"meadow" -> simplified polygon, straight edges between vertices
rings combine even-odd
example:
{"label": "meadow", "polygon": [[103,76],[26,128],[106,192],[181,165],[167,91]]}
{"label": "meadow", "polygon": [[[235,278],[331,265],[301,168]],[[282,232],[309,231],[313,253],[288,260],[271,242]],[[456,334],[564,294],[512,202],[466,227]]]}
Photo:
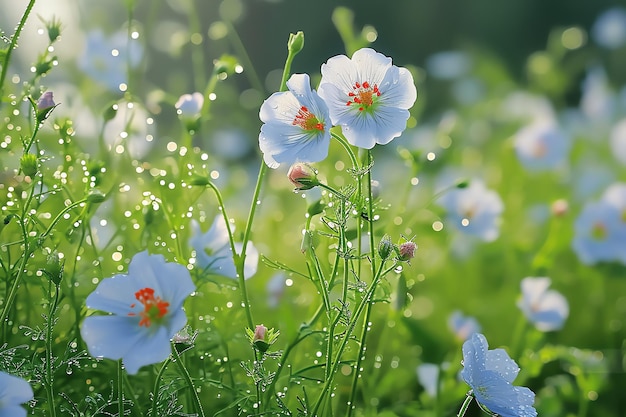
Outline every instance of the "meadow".
{"label": "meadow", "polygon": [[[504,58],[475,42],[412,59],[413,39],[396,42],[384,38],[389,28],[360,23],[359,7],[326,7],[322,31],[259,19],[280,40],[271,45],[253,37],[241,21],[261,4],[230,0],[210,2],[63,2],[58,10],[42,1],[28,0],[0,17],[0,236],[0,416],[189,416],[574,417],[626,415],[626,125],[626,8],[603,9],[590,23],[552,27],[543,48],[524,56],[522,67],[512,72]],[[295,7],[278,1],[273,7]]]}

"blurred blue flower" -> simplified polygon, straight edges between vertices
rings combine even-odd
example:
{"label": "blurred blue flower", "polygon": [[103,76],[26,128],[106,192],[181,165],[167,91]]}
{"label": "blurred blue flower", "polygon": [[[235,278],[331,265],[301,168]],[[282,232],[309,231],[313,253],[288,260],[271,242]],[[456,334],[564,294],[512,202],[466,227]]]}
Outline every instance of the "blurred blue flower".
{"label": "blurred blue flower", "polygon": [[499,228],[500,216],[504,208],[502,200],[495,191],[487,189],[483,182],[479,180],[472,180],[466,188],[455,188],[449,191],[445,192],[439,200],[439,204],[447,211],[447,221],[453,224],[457,229],[466,234],[477,237],[484,241],[492,241],[498,238],[499,234]]}
{"label": "blurred blue flower", "polygon": [[448,317],[448,326],[450,329],[459,340],[464,341],[468,339],[473,333],[478,333],[481,331],[481,327],[477,320],[473,317],[465,316],[460,311],[456,310]]}
{"label": "blurred blue flower", "polygon": [[27,417],[27,411],[20,405],[33,399],[33,391],[29,383],[23,379],[0,371],[0,417]]}
{"label": "blurred blue flower", "polygon": [[[221,215],[215,217],[211,227],[206,233],[202,233],[199,222],[191,220],[192,234],[188,244],[194,249],[197,266],[202,269],[207,273],[224,276],[233,279],[237,278],[237,273],[229,241],[228,229],[226,223]],[[252,242],[248,242],[246,249],[246,257],[244,265],[244,276],[247,280],[256,273],[258,264],[259,254]],[[235,248],[239,253],[243,247],[242,243],[235,242]],[[234,225],[229,225],[232,232],[234,229]]]}
{"label": "blurred blue flower", "polygon": [[421,363],[416,369],[417,376],[419,383],[423,386],[425,390],[431,398],[435,398],[437,396],[439,380],[440,369],[439,365],[434,364],[430,363]]}
{"label": "blurred blue flower", "polygon": [[559,167],[567,158],[570,148],[570,138],[559,128],[555,122],[537,121],[520,129],[514,136],[514,145],[517,156],[523,166],[527,169],[532,171],[553,169]]}
{"label": "blurred blue flower", "polygon": [[461,373],[462,378],[471,388],[474,396],[479,404],[502,417],[537,417],[537,412],[533,406],[535,395],[529,388],[511,385],[519,372],[519,368],[514,360],[502,349],[488,350],[488,343],[484,335],[475,332],[463,345],[463,369]]}
{"label": "blurred blue flower", "polygon": [[613,127],[610,133],[610,141],[609,141],[612,153],[612,154],[621,164],[626,165],[626,118],[616,123]]}
{"label": "blurred blue flower", "polygon": [[97,288],[87,297],[86,304],[88,308],[104,311],[110,315],[88,316],[82,323],[81,334],[91,355],[115,360],[122,359],[128,374],[136,374],[140,367],[164,361],[170,355],[170,341],[174,336],[188,321],[182,306],[185,298],[196,289],[185,266],[175,263],[167,263],[162,255],[151,255],[145,251],[136,254],[130,262],[127,275],[117,275],[101,281]]}
{"label": "blurred blue flower", "polygon": [[195,92],[191,94],[185,94],[181,95],[175,104],[175,108],[177,109],[177,113],[182,119],[187,120],[193,120],[197,119],[200,115],[201,110],[204,102],[204,97],[200,92]]}
{"label": "blurred blue flower", "polygon": [[369,48],[362,48],[354,53],[351,59],[344,55],[340,55],[330,58],[321,68],[322,77],[318,91],[320,96],[325,100],[330,110],[330,116],[334,126],[342,126],[342,133],[351,144],[361,148],[371,149],[375,144],[386,144],[396,137],[400,136],[405,129],[409,115],[409,110],[413,105],[417,97],[417,91],[411,74],[407,69],[394,66],[391,59]]}
{"label": "blurred blue flower", "polygon": [[293,74],[287,82],[288,91],[273,93],[261,106],[259,116],[263,123],[259,137],[259,145],[266,164],[271,168],[276,168],[283,163],[290,165],[296,162],[319,162],[327,157],[330,140],[330,119],[327,105],[310,86],[310,80],[308,74]]}
{"label": "blurred blue flower", "polygon": [[598,45],[608,49],[616,49],[622,46],[626,43],[626,9],[619,7],[613,7],[605,11],[598,16],[591,29],[592,36]]}
{"label": "blurred blue flower", "polygon": [[143,54],[143,48],[139,42],[128,38],[128,34],[125,30],[117,32],[107,38],[101,30],[94,30],[87,33],[86,38],[86,43],[84,51],[80,56],[78,62],[78,67],[94,80],[114,91],[119,91],[120,85],[127,82],[128,77],[127,70],[127,64],[132,68],[136,68],[141,61]]}
{"label": "blurred blue flower", "polygon": [[626,214],[626,184],[619,183],[608,187],[600,201],[592,202],[586,204],[576,220],[574,226],[575,231],[572,246],[580,260],[586,264],[593,264],[604,261],[616,261],[626,264]]}
{"label": "blurred blue flower", "polygon": [[[600,125],[604,125],[610,121],[616,112],[616,100],[615,95],[610,85],[605,69],[600,66],[596,65],[589,68],[581,86],[581,97],[579,105],[581,111],[590,121]],[[597,131],[597,127],[591,122],[591,127],[592,131],[587,133],[589,137],[594,138],[598,136]]]}
{"label": "blurred blue flower", "polygon": [[431,75],[436,78],[448,80],[458,78],[466,74],[470,69],[472,64],[471,57],[466,52],[453,50],[451,51],[444,51],[433,54],[428,57],[426,63],[427,72]]}
{"label": "blurred blue flower", "polygon": [[569,314],[569,307],[567,301],[563,295],[554,290],[548,290],[551,280],[546,277],[526,277],[521,282],[522,297],[517,304],[528,320],[534,324],[538,330],[545,331],[551,331],[561,329]]}

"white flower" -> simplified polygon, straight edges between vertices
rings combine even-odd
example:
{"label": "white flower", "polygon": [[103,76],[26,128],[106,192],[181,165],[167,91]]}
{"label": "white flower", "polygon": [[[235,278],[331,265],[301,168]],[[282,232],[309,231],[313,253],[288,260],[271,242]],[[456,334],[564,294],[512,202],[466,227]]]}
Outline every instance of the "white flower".
{"label": "white flower", "polygon": [[296,162],[317,162],[326,158],[330,142],[330,119],[327,106],[314,90],[311,90],[309,76],[305,74],[293,74],[287,82],[288,91],[274,93],[262,104],[259,115],[263,123],[259,137],[259,147],[264,156],[265,163],[271,168],[275,168],[284,163],[290,165]]}
{"label": "white flower", "polygon": [[540,331],[551,331],[561,329],[565,320],[569,314],[569,307],[567,301],[563,295],[554,290],[548,290],[551,282],[549,278],[543,277],[526,277],[521,282],[522,297],[517,304],[528,320],[532,322]]}
{"label": "white flower", "polygon": [[361,148],[371,149],[375,144],[386,144],[403,132],[410,114],[408,110],[412,107],[417,97],[417,91],[411,74],[407,69],[394,66],[391,59],[369,48],[364,48],[355,52],[351,59],[344,55],[332,57],[321,68],[322,78],[318,91],[329,107],[332,123],[342,127],[342,132],[351,144]]}

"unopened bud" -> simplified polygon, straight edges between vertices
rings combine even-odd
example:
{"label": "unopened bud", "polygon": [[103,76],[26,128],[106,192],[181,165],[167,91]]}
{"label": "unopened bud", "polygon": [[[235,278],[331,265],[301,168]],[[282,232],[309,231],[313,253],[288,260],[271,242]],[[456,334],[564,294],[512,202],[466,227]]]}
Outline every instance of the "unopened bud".
{"label": "unopened bud", "polygon": [[50,43],[52,43],[56,41],[60,36],[61,30],[61,21],[54,17],[49,21],[43,21],[46,27]]}
{"label": "unopened bud", "polygon": [[56,105],[53,99],[53,93],[50,91],[45,91],[39,99],[36,104],[36,116],[39,123],[43,122],[50,114]]}
{"label": "unopened bud", "polygon": [[100,191],[96,189],[92,189],[89,193],[86,198],[88,202],[97,204],[101,203],[106,199],[106,195]]}
{"label": "unopened bud", "polygon": [[399,245],[397,252],[399,261],[407,262],[411,260],[415,256],[415,252],[418,246],[412,241],[408,241]]}
{"label": "unopened bud", "polygon": [[389,235],[384,235],[379,244],[378,249],[379,256],[380,256],[382,260],[384,260],[388,259],[392,252],[394,248],[394,246]]}
{"label": "unopened bud", "polygon": [[564,199],[561,199],[554,201],[552,205],[551,206],[551,211],[553,215],[557,217],[561,217],[567,214],[569,207],[568,202]]}
{"label": "unopened bud", "polygon": [[288,174],[288,178],[296,188],[296,190],[308,190],[320,184],[317,178],[317,171],[307,164],[301,163],[296,163],[289,168]]}
{"label": "unopened bud", "polygon": [[199,122],[204,102],[204,97],[200,92],[195,92],[192,94],[183,94],[174,105],[177,110],[177,114],[189,132],[195,132],[199,127]]}
{"label": "unopened bud", "polygon": [[38,165],[37,156],[33,154],[28,153],[23,155],[20,159],[20,167],[22,171],[25,175],[30,177],[34,177],[38,171]]}
{"label": "unopened bud", "polygon": [[254,331],[248,328],[246,330],[248,336],[252,346],[260,352],[265,353],[269,348],[277,339],[279,335],[279,332],[273,329],[269,329],[262,324],[256,326]]}
{"label": "unopened bud", "polygon": [[290,53],[294,55],[298,53],[303,49],[304,45],[304,33],[301,31],[299,31],[295,34],[291,33],[288,42],[288,49]]}
{"label": "unopened bud", "polygon": [[56,250],[47,256],[45,269],[42,271],[54,284],[58,286],[62,279],[64,267],[64,261],[61,260]]}

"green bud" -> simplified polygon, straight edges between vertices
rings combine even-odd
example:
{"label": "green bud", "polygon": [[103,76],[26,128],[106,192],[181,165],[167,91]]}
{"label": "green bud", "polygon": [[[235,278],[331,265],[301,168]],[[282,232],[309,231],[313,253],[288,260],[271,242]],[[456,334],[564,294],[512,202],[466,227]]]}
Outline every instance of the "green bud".
{"label": "green bud", "polygon": [[23,155],[20,159],[20,167],[22,171],[26,176],[33,177],[37,174],[38,170],[38,163],[37,156],[33,154],[28,153]]}
{"label": "green bud", "polygon": [[323,212],[324,208],[324,206],[322,203],[321,199],[318,199],[318,200],[311,204],[307,209],[307,214],[312,217]]}
{"label": "green bud", "polygon": [[50,21],[46,21],[40,18],[46,27],[50,43],[55,42],[60,37],[61,31],[61,22],[54,16]]}
{"label": "green bud", "polygon": [[380,257],[383,261],[389,258],[389,257],[394,249],[394,246],[389,235],[385,234],[379,243],[378,250],[379,255]]}
{"label": "green bud", "polygon": [[260,352],[265,353],[273,343],[275,343],[280,333],[280,332],[273,329],[269,329],[262,324],[256,326],[254,331],[246,327],[246,332],[252,346]]}
{"label": "green bud", "polygon": [[191,185],[196,186],[204,186],[208,185],[210,181],[207,177],[195,174],[193,174],[189,182]]}
{"label": "green bud", "polygon": [[47,256],[45,268],[42,271],[54,284],[58,286],[62,280],[64,268],[64,261],[61,261],[56,250]]}
{"label": "green bud", "polygon": [[101,203],[106,199],[106,195],[99,190],[95,189],[91,189],[89,193],[86,198],[88,203],[93,203],[97,204]]}
{"label": "green bud", "polygon": [[226,54],[224,54],[214,61],[214,70],[215,74],[225,74],[227,75],[235,73],[235,70],[238,64],[236,57]]}
{"label": "green bud", "polygon": [[463,189],[468,187],[470,183],[470,180],[466,179],[461,179],[456,182],[455,187],[459,189]]}
{"label": "green bud", "polygon": [[118,102],[116,102],[107,106],[103,113],[103,118],[105,122],[107,122],[115,118],[116,115],[119,107],[117,103]]}
{"label": "green bud", "polygon": [[313,237],[312,233],[308,230],[305,230],[301,244],[301,251],[303,254],[305,253],[313,247]]}
{"label": "green bud", "polygon": [[43,60],[35,64],[35,72],[37,76],[39,76],[46,75],[52,68],[57,59],[57,57],[55,56],[47,60]]}
{"label": "green bud", "polygon": [[299,31],[295,34],[291,33],[288,42],[288,51],[293,55],[297,54],[303,49],[304,45],[304,33],[301,31]]}

